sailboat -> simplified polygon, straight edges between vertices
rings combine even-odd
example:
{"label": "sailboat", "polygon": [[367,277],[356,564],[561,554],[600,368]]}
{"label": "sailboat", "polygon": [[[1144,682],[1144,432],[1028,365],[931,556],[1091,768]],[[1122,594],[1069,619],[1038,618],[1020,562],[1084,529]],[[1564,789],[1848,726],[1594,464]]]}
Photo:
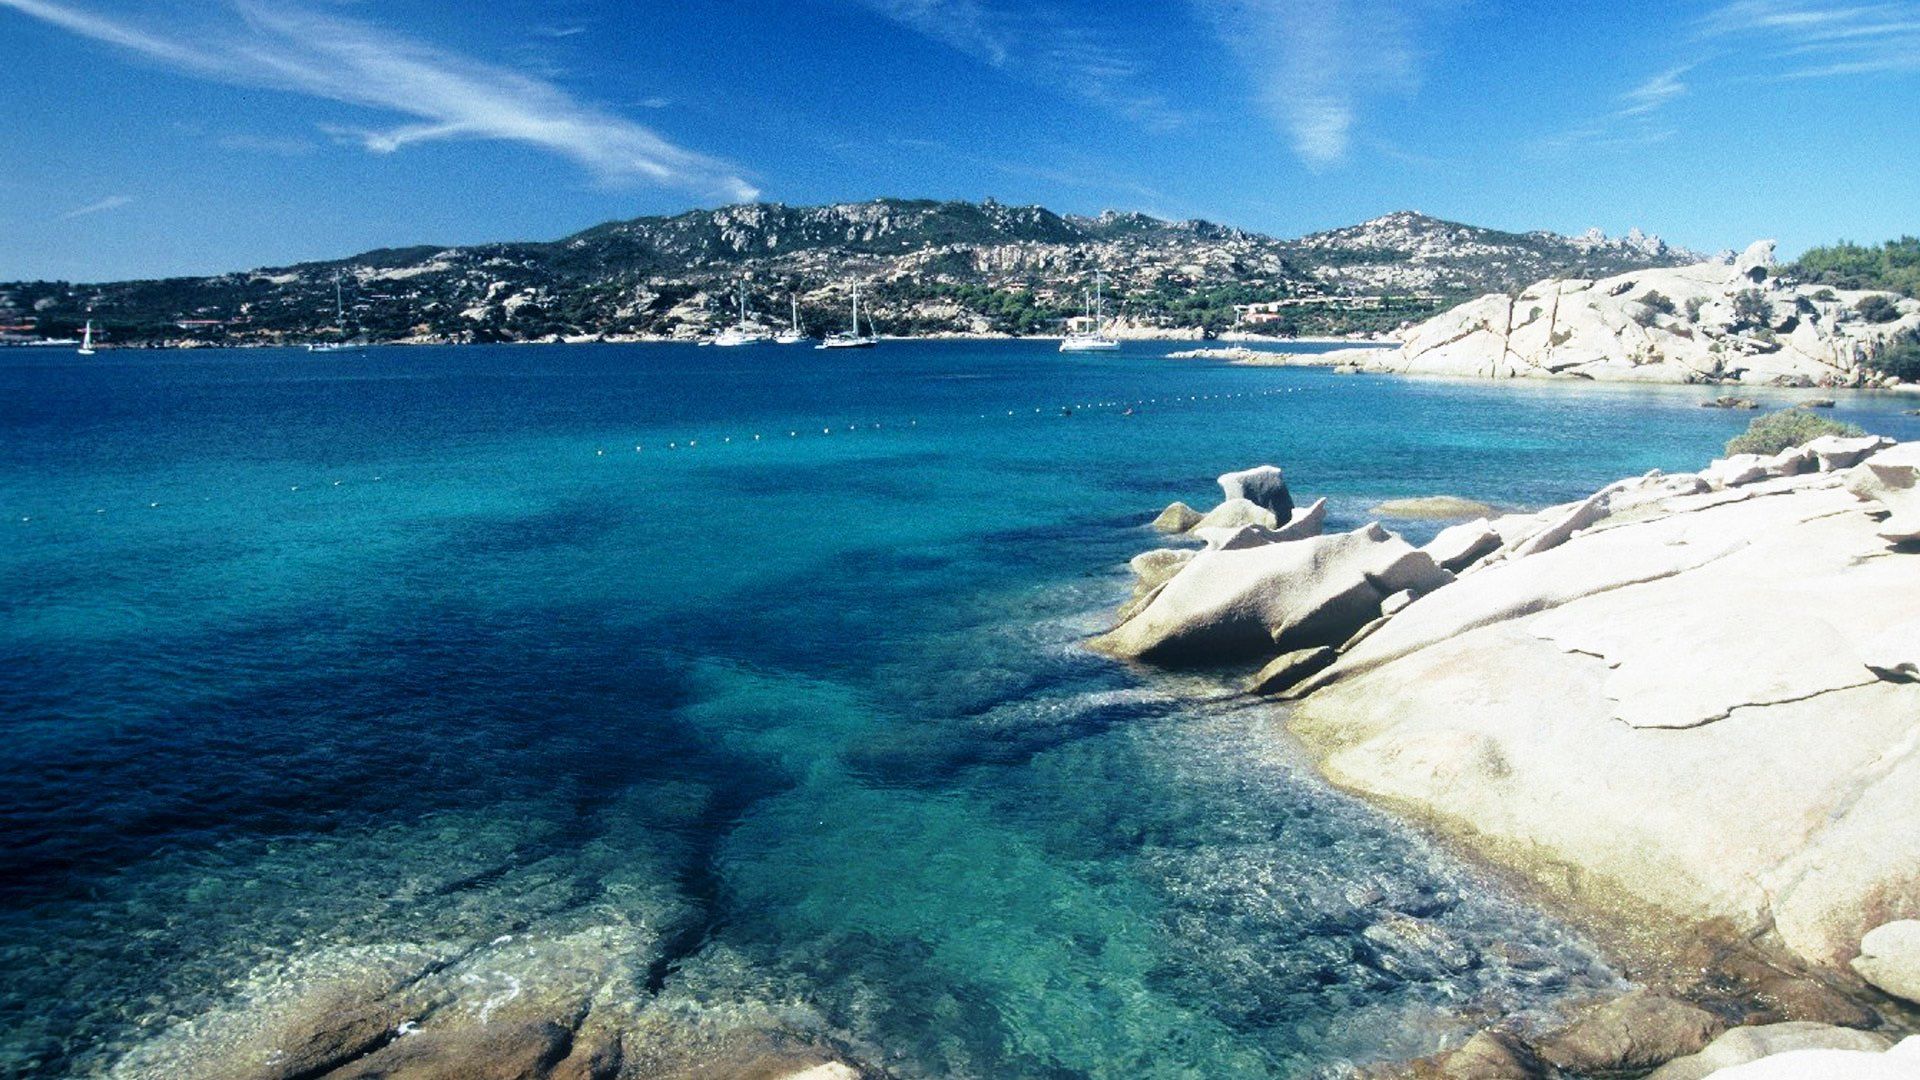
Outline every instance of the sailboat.
{"label": "sailboat", "polygon": [[852,322],[850,331],[837,332],[826,337],[815,348],[822,349],[855,348],[873,347],[877,342],[875,337],[870,334],[862,335],[860,331],[858,282],[854,281],[852,293]]}
{"label": "sailboat", "polygon": [[800,326],[798,303],[797,296],[791,298],[792,318],[790,329],[779,334],[775,339],[776,343],[785,345],[801,343],[807,339]]}
{"label": "sailboat", "polygon": [[1088,305],[1088,313],[1085,319],[1086,329],[1074,329],[1060,342],[1059,351],[1066,352],[1099,351],[1119,349],[1119,342],[1102,334],[1101,326],[1104,321],[1101,272],[1096,270],[1094,290]]}
{"label": "sailboat", "polygon": [[82,341],[77,350],[78,355],[87,356],[95,355],[96,351],[93,345],[93,320],[89,319],[86,324]]}
{"label": "sailboat", "polygon": [[306,347],[309,352],[324,352],[345,351],[356,347],[345,340],[346,334],[341,278],[337,272],[335,276],[336,296],[336,323],[342,340],[327,342],[309,342]]}
{"label": "sailboat", "polygon": [[747,312],[746,284],[744,280],[740,284],[738,303],[738,320],[737,324],[724,330],[711,341],[714,345],[732,347],[767,344],[773,339],[759,328],[748,325]]}

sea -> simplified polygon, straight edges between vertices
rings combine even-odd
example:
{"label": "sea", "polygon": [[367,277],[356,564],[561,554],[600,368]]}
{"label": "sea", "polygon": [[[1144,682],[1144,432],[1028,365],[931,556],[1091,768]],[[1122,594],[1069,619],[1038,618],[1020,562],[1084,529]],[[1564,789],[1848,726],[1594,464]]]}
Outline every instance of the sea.
{"label": "sea", "polygon": [[[222,1006],[245,980],[332,948],[543,935],[611,920],[660,930],[630,990],[693,1010],[778,1010],[861,1062],[900,1077],[1304,1077],[1434,1051],[1493,1018],[1545,1017],[1619,985],[1619,976],[1584,936],[1420,829],[1329,787],[1286,733],[1284,708],[1238,694],[1239,672],[1152,672],[1086,650],[1129,591],[1128,557],[1165,543],[1147,524],[1171,500],[1211,507],[1218,473],[1269,462],[1283,467],[1297,500],[1329,499],[1332,529],[1361,526],[1384,499],[1447,493],[1517,510],[1572,500],[1622,475],[1701,468],[1755,414],[1699,407],[1708,388],[1439,381],[1167,359],[1165,342],[1063,356],[1048,342],[890,342],[859,352],[657,344],[217,350],[0,351],[0,1076],[94,1076],[178,1023]],[[1843,393],[1831,415],[1892,436],[1920,438],[1903,399]],[[1386,521],[1419,543],[1438,524]],[[1809,395],[1752,391],[1771,408]]]}

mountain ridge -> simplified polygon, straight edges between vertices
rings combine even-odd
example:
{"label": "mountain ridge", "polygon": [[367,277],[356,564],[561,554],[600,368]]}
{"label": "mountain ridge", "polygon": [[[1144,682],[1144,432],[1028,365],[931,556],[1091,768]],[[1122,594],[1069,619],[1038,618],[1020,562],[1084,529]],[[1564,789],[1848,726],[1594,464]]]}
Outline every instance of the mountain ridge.
{"label": "mountain ridge", "polygon": [[[1249,304],[1266,303],[1266,328],[1289,333],[1379,331],[1430,313],[1440,305],[1558,275],[1589,277],[1698,259],[1637,232],[1624,239],[1493,230],[1404,211],[1290,240],[1199,219],[1171,221],[1131,210],[1067,216],[1037,205],[891,198],[817,206],[753,203],[604,222],[554,240],[390,247],[338,258],[204,276],[107,283],[21,282],[0,285],[0,324],[31,325],[44,335],[70,331],[90,316],[117,343],[240,344],[300,340],[349,333],[376,341],[470,341],[703,336],[731,319],[733,290],[744,279],[755,308],[783,312],[797,298],[810,331],[831,327],[843,309],[847,280],[858,277],[880,330],[892,333],[1024,334],[1051,330],[1080,308],[1095,271],[1102,270],[1122,330],[1145,333],[1194,334],[1232,329]],[[332,285],[338,275],[352,307],[344,328],[335,325]]]}

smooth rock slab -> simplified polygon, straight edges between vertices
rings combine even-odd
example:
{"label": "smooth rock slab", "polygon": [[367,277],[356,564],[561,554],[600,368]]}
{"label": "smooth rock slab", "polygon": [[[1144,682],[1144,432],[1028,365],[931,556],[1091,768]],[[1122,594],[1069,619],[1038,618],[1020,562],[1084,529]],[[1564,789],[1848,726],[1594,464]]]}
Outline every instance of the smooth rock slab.
{"label": "smooth rock slab", "polygon": [[1876,1053],[1840,1050],[1809,1050],[1791,1051],[1712,1073],[1715,1080],[1913,1080],[1920,1075],[1920,1036],[1910,1037],[1885,1053]]}
{"label": "smooth rock slab", "polygon": [[1861,955],[1850,962],[1853,969],[1870,983],[1889,994],[1920,1004],[1920,920],[1907,919],[1884,924],[1866,934],[1861,943]]}
{"label": "smooth rock slab", "polygon": [[1920,616],[1891,628],[1868,642],[1861,650],[1861,658],[1865,666],[1880,678],[1902,682],[1920,682]]}
{"label": "smooth rock slab", "polygon": [[[1869,683],[1877,677],[1859,661],[1849,640],[1824,620],[1800,609],[1797,596],[1756,588],[1731,596],[1719,589],[1712,595],[1650,596],[1628,590],[1537,617],[1529,628],[1566,651],[1594,655],[1612,668],[1603,685],[1615,718],[1635,728],[1690,728],[1726,718],[1734,708],[1782,703]],[[1743,612],[1739,620],[1729,620],[1724,612],[1729,604]]]}

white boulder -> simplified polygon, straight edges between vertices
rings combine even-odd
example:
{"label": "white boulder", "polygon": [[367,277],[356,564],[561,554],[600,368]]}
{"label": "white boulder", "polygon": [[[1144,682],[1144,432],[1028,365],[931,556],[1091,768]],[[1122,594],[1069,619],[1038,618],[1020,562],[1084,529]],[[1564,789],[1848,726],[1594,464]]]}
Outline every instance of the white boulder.
{"label": "white boulder", "polygon": [[1457,573],[1501,547],[1501,537],[1487,518],[1452,526],[1441,531],[1423,549],[1442,568]]}
{"label": "white boulder", "polygon": [[1786,1022],[1733,1028],[1721,1034],[1700,1052],[1669,1061],[1647,1076],[1646,1080],[1701,1080],[1722,1070],[1785,1052],[1811,1049],[1838,1050],[1877,1054],[1892,1048],[1893,1040],[1875,1033],[1811,1022]]}
{"label": "white boulder", "polygon": [[1920,1076],[1920,1035],[1906,1039],[1892,1049],[1881,1053],[1857,1051],[1812,1049],[1791,1051],[1767,1057],[1710,1074],[1716,1080],[1917,1080]]}
{"label": "white boulder", "polygon": [[1200,553],[1139,612],[1093,644],[1115,655],[1163,663],[1218,664],[1283,650],[1337,645],[1378,615],[1383,598],[1406,587],[1426,591],[1447,581],[1430,557],[1373,524],[1352,532],[1235,550],[1211,550]]}
{"label": "white boulder", "polygon": [[1221,528],[1235,529],[1246,525],[1258,525],[1268,529],[1278,528],[1278,523],[1275,512],[1244,498],[1234,498],[1224,502],[1198,519],[1188,531]]}
{"label": "white boulder", "polygon": [[1225,500],[1245,499],[1272,512],[1277,519],[1284,520],[1291,514],[1294,506],[1283,472],[1278,466],[1262,465],[1248,469],[1224,474],[1217,478]]}
{"label": "white boulder", "polygon": [[1870,983],[1889,994],[1916,1003],[1920,1003],[1920,920],[1906,919],[1883,924],[1864,936],[1860,945],[1861,954],[1850,963],[1853,969]]}

